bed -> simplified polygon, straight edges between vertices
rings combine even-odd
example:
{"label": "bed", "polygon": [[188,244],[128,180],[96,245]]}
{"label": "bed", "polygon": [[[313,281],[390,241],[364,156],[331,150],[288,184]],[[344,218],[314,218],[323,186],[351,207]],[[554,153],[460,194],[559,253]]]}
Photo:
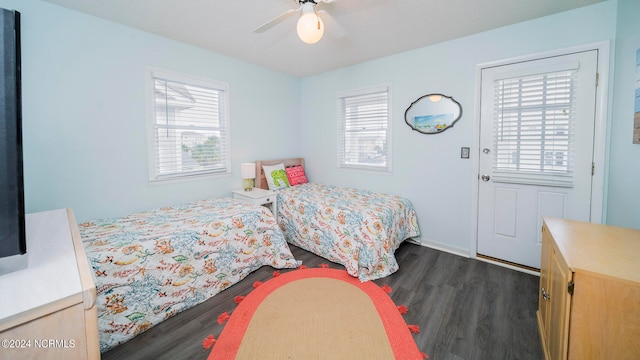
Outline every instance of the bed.
{"label": "bed", "polygon": [[275,268],[295,268],[300,264],[294,258],[271,212],[266,208],[230,198],[217,198],[141,212],[119,218],[85,222],[78,226],[89,262],[93,268],[97,289],[98,323],[101,353],[106,351],[148,329],[167,318],[202,302],[241,280],[253,271],[264,265],[269,265]]}
{"label": "bed", "polygon": [[[305,182],[307,176],[303,176],[302,183],[275,190],[277,194],[277,211],[278,223],[288,242],[329,260],[344,265],[349,274],[363,281],[367,281],[385,277],[397,271],[398,267],[394,253],[402,241],[420,235],[416,212],[410,201],[406,198],[357,189]],[[297,169],[296,173],[304,169],[304,158],[293,158],[280,160],[256,161],[256,188],[270,189],[263,169],[282,164],[287,171]]]}

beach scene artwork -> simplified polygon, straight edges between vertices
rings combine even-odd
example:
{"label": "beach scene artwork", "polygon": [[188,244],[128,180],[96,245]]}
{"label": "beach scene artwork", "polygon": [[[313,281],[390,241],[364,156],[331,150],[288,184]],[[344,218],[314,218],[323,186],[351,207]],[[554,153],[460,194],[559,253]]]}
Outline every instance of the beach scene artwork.
{"label": "beach scene artwork", "polygon": [[445,129],[453,123],[454,118],[454,114],[450,113],[446,114],[427,115],[419,116],[414,117],[414,128],[424,133],[434,133],[439,132]]}
{"label": "beach scene artwork", "polygon": [[460,119],[462,112],[462,108],[460,104],[451,97],[437,93],[432,93],[420,97],[412,103],[405,112],[405,121],[408,126],[422,134],[438,134],[450,128]]}

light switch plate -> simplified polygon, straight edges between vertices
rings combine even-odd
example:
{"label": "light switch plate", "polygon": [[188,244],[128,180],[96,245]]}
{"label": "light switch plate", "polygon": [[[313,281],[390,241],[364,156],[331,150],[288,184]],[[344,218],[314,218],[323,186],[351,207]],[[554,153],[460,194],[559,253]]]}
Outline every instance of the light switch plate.
{"label": "light switch plate", "polygon": [[469,159],[470,153],[470,148],[468,147],[461,147],[461,158],[465,159]]}

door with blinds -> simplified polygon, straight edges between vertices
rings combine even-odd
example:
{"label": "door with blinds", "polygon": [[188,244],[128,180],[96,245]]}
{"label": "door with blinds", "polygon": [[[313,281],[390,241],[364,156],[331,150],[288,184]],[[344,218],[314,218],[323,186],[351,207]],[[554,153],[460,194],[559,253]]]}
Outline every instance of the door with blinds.
{"label": "door with blinds", "polygon": [[594,50],[482,69],[479,167],[477,255],[538,269],[540,265],[542,216],[550,216],[585,221],[590,221],[591,207],[593,152],[596,98],[598,51]]}

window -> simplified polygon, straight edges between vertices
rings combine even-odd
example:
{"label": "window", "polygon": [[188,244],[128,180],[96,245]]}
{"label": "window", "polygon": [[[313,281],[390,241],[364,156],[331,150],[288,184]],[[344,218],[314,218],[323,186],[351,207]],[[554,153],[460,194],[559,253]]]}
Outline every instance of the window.
{"label": "window", "polygon": [[148,73],[151,86],[149,141],[150,145],[149,154],[150,181],[157,181],[208,175],[229,173],[229,141],[228,90],[227,84],[151,69]]}
{"label": "window", "polygon": [[390,98],[390,85],[340,92],[338,96],[338,167],[391,172],[391,128],[389,122],[391,109]]}
{"label": "window", "polygon": [[571,187],[573,183],[573,147],[576,70],[569,69],[519,77],[499,79],[495,82],[496,99],[495,108],[496,119],[494,133],[495,152],[493,166],[493,180],[499,182],[504,181],[528,184]]}

